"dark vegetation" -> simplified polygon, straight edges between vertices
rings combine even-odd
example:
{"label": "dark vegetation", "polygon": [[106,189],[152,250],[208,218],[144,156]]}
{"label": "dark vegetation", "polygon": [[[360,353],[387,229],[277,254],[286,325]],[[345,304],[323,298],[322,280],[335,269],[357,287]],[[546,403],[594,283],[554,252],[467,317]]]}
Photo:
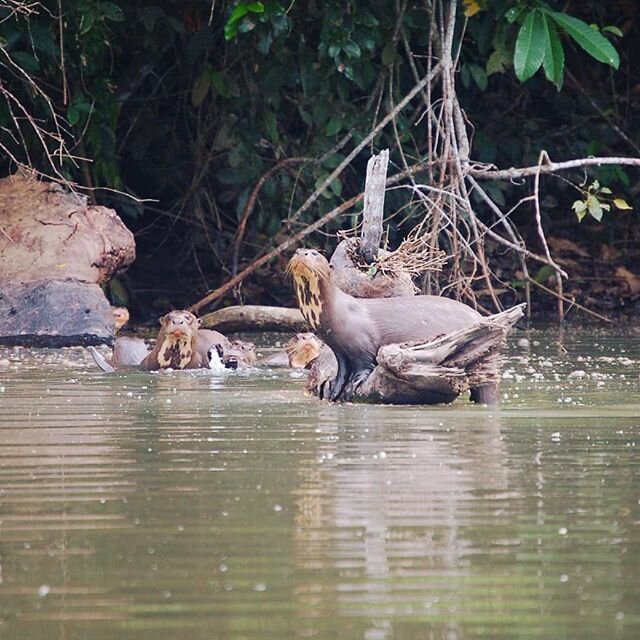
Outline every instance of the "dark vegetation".
{"label": "dark vegetation", "polygon": [[[437,145],[428,139],[440,131],[425,113],[425,103],[435,108],[447,97],[439,84],[408,103],[301,215],[294,215],[304,201],[425,75],[443,47],[449,2],[385,0],[262,1],[129,1],[73,0],[37,2],[6,0],[0,4],[0,143],[0,171],[4,176],[21,163],[90,191],[95,201],[114,207],[137,236],[138,258],[133,268],[113,284],[110,296],[142,315],[191,304],[265,253],[363,190],[366,160],[379,149],[390,148],[390,175],[424,162],[421,183],[440,180],[430,159]],[[473,162],[505,168],[537,165],[541,149],[554,161],[593,156],[640,156],[640,6],[635,0],[595,1],[466,1],[459,4],[452,54],[456,72],[456,98],[464,111]],[[562,295],[600,311],[636,304],[640,289],[640,235],[635,201],[640,187],[637,167],[612,164],[539,177],[540,218],[554,259],[568,274]],[[536,288],[534,311],[554,310],[557,273],[550,264],[530,263],[526,274],[510,251],[488,239],[485,248],[496,295],[508,305],[522,298],[531,281],[553,291]],[[252,303],[293,304],[289,284],[282,279],[284,256],[263,265],[216,304],[239,298]],[[388,191],[389,245],[394,247],[429,214],[408,188]],[[594,25],[619,55],[619,65],[597,59],[595,45],[550,20],[552,10]],[[484,190],[506,212],[531,193],[533,178],[485,181]],[[544,254],[532,201],[521,203],[511,218],[520,238],[533,253]],[[336,232],[356,225],[358,204],[302,241],[332,251]],[[549,28],[552,53],[536,73],[536,29]],[[454,236],[435,229],[437,244],[456,261]],[[435,289],[442,289],[468,267],[464,262],[444,271]],[[484,202],[471,192],[474,215],[492,227]],[[481,277],[471,277],[471,285],[483,306],[487,284]],[[529,49],[522,51],[524,24],[533,29]]]}

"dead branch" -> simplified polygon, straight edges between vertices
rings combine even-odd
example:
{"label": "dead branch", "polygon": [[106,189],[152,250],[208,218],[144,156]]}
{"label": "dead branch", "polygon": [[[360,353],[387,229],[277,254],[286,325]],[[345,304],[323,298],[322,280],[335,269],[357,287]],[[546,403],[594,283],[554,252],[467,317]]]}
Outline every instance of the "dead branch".
{"label": "dead branch", "polygon": [[500,170],[492,168],[479,168],[479,165],[470,166],[467,170],[468,175],[479,179],[488,180],[513,180],[526,177],[535,176],[538,171],[541,174],[549,174],[587,166],[617,165],[640,166],[640,158],[626,157],[593,157],[577,159],[561,162],[553,162],[549,161],[541,166],[538,165],[521,168],[513,168],[505,170]]}

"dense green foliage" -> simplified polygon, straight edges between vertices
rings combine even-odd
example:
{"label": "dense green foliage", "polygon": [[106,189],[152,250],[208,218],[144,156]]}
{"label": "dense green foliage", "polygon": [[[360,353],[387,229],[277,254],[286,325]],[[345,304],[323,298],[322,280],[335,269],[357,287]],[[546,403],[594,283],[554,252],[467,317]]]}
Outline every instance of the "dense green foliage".
{"label": "dense green foliage", "polygon": [[[142,204],[98,190],[95,198],[115,206],[135,229],[156,229],[138,236],[142,256],[163,241],[178,247],[207,273],[224,273],[231,263],[229,247],[252,188],[279,160],[301,158],[277,171],[265,182],[249,223],[243,255],[248,258],[289,231],[286,218],[368,132],[424,74],[423,57],[428,49],[431,23],[427,3],[398,3],[387,0],[332,0],[287,3],[201,0],[139,3],[93,0],[64,0],[60,17],[57,2],[45,2],[34,14],[9,16],[9,4],[0,23],[2,87],[6,98],[0,102],[1,143],[17,158],[52,174],[42,142],[24,116],[27,111],[40,123],[52,123],[52,109],[23,77],[22,68],[52,100],[54,112],[66,119],[68,131],[60,133],[71,154],[92,162],[64,160],[62,172],[86,187],[108,187],[158,201]],[[513,167],[534,162],[541,147],[556,159],[599,153],[636,153],[630,144],[640,129],[633,107],[639,54],[615,34],[638,32],[637,9],[622,0],[607,9],[599,2],[576,3],[523,1],[464,3],[481,10],[469,18],[460,47],[460,99],[475,130],[473,159]],[[420,102],[414,102],[375,141],[375,148],[390,147],[394,165],[401,166],[398,143],[410,161],[420,160],[428,125]],[[318,205],[292,226],[293,230],[362,190],[365,156],[331,184]],[[619,189],[630,181],[625,170],[600,170],[601,183]],[[394,211],[406,204],[406,192],[390,192],[388,207]],[[509,199],[509,184],[495,184],[491,193],[500,200]],[[559,215],[570,216],[575,192],[558,204]],[[45,139],[50,156],[60,143]],[[586,26],[592,23],[611,27],[608,32]],[[9,159],[2,163],[3,174],[12,169]],[[329,153],[349,133],[345,146]],[[411,223],[410,219],[396,231],[400,236]]]}

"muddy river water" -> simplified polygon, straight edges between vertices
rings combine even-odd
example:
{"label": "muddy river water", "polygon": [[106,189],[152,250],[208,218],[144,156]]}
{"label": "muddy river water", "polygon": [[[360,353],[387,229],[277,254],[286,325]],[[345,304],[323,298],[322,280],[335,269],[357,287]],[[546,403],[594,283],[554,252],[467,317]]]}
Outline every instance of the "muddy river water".
{"label": "muddy river water", "polygon": [[461,398],[450,406],[426,407],[331,405],[306,396],[301,375],[268,367],[223,376],[205,372],[103,374],[96,369],[85,350],[0,349],[0,639],[5,640],[284,640],[300,638],[359,640],[640,638],[640,332],[552,329],[513,333],[506,356],[499,408],[478,407]]}

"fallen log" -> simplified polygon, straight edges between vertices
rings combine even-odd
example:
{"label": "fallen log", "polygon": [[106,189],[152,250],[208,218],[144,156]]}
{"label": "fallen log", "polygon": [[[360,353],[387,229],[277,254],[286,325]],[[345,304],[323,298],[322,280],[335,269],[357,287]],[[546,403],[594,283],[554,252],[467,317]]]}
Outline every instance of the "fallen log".
{"label": "fallen log", "polygon": [[201,316],[202,327],[223,331],[267,331],[298,332],[307,330],[307,325],[299,309],[258,305],[243,305],[224,308]]}

